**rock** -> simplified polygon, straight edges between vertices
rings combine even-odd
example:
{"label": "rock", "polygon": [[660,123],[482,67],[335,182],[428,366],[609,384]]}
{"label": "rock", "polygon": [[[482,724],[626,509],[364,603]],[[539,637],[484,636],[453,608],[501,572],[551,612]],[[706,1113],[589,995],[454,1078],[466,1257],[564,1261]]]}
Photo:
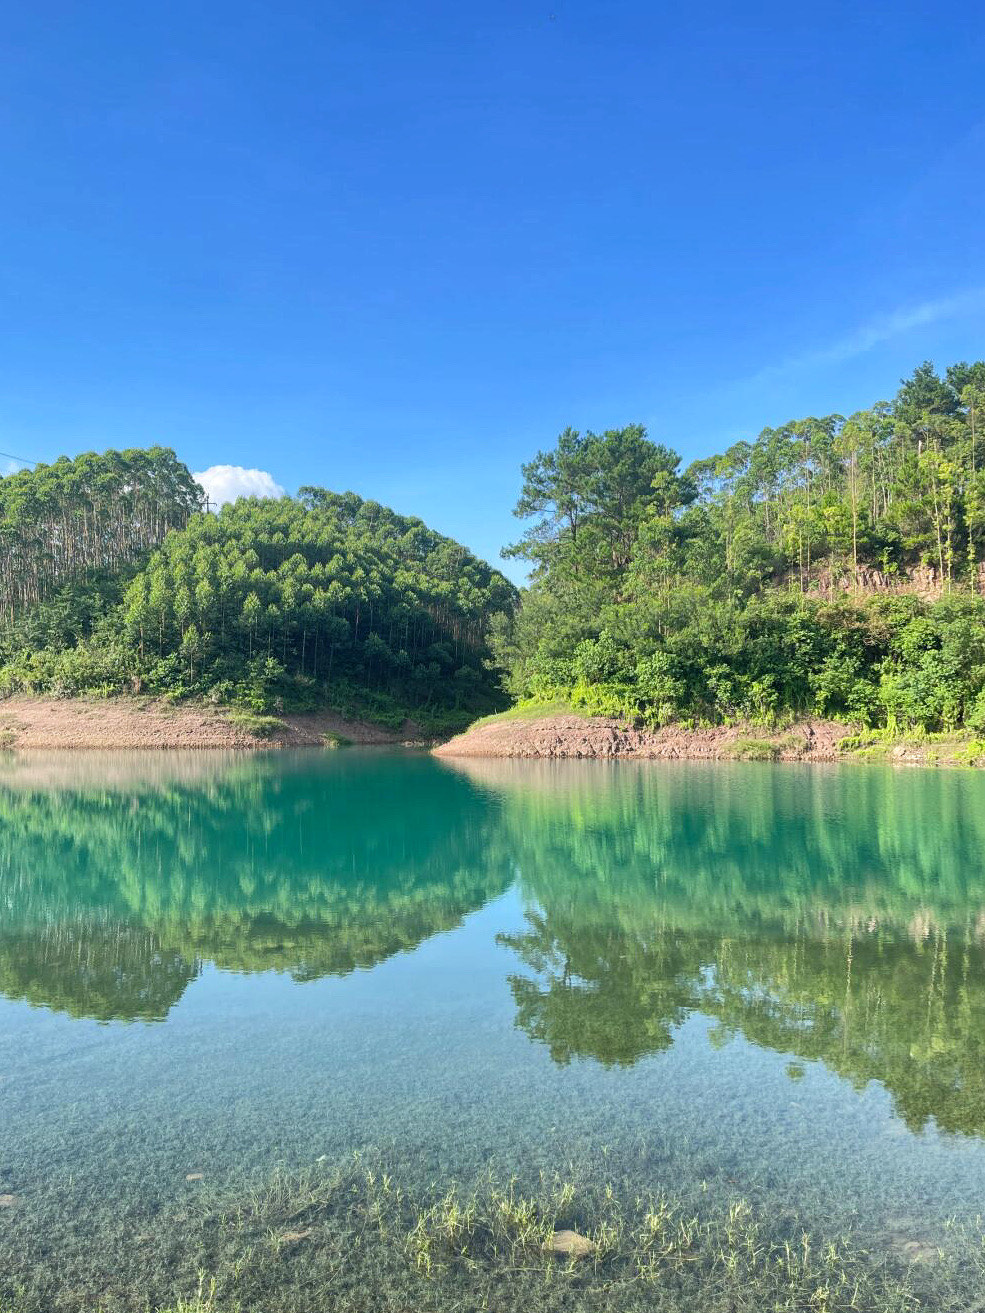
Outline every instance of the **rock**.
{"label": "rock", "polygon": [[901,1258],[910,1263],[935,1261],[938,1257],[938,1247],[924,1240],[912,1238],[908,1239],[897,1237],[892,1244],[893,1251]]}
{"label": "rock", "polygon": [[2,1194],[0,1197],[0,1208],[6,1208],[13,1207],[17,1202],[17,1196],[10,1194]]}
{"label": "rock", "polygon": [[596,1246],[589,1238],[573,1230],[560,1230],[553,1233],[549,1246],[554,1253],[575,1259],[586,1257],[595,1252]]}

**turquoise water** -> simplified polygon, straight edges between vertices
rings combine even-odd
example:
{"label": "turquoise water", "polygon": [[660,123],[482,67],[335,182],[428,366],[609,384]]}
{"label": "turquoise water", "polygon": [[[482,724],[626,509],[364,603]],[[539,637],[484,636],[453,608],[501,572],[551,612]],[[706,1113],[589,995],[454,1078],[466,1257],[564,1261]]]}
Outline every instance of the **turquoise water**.
{"label": "turquoise water", "polygon": [[656,1189],[704,1211],[744,1198],[779,1236],[849,1234],[886,1263],[929,1246],[985,1209],[985,777],[970,773],[740,764],[448,763],[407,752],[346,750],[322,754],[85,754],[9,757],[0,767],[0,1227],[0,1293],[28,1308],[138,1307],[172,1298],[210,1254],[181,1248],[206,1199],[228,1210],[272,1178],[375,1153],[409,1193],[496,1177],[533,1192],[548,1174],[608,1183],[628,1201]]}

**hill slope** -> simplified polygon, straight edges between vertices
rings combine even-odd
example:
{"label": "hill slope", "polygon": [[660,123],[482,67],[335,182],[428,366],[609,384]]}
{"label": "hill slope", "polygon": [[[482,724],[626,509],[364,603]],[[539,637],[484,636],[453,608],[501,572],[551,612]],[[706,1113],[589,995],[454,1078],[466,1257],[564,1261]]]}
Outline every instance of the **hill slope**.
{"label": "hill slope", "polygon": [[497,625],[494,646],[516,700],[560,701],[578,711],[662,725],[683,721],[715,725],[744,722],[773,723],[815,716],[896,731],[985,731],[985,600],[981,597],[985,529],[985,362],[950,366],[943,379],[926,363],[904,381],[895,399],[844,418],[835,414],[792,421],[682,469],[678,454],[650,440],[642,425],[584,434],[568,430],[523,467],[523,487],[515,513],[530,525],[511,552],[532,562],[534,576],[517,615]]}
{"label": "hill slope", "polygon": [[[75,570],[52,573],[27,601],[9,585],[3,597],[6,622],[0,641],[0,691],[54,694],[150,692],[236,704],[258,711],[315,709],[327,705],[400,723],[407,713],[449,725],[502,704],[497,679],[489,669],[487,634],[490,617],[513,608],[516,592],[506,579],[458,544],[421,523],[354,495],[307,487],[296,499],[242,500],[211,516],[188,506],[179,524],[133,552],[104,560],[80,560]],[[46,550],[40,540],[24,553],[22,573],[29,573]],[[85,499],[65,532],[77,535],[89,512]],[[76,463],[64,462],[63,483]]]}

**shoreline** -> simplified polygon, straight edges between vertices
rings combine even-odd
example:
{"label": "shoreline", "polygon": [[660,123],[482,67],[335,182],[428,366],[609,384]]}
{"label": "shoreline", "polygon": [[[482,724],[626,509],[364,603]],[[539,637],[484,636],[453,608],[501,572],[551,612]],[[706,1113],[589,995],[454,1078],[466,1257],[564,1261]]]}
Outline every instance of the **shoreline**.
{"label": "shoreline", "polygon": [[964,734],[893,738],[859,733],[855,727],[841,722],[808,717],[780,730],[747,724],[688,728],[677,724],[650,731],[619,718],[583,716],[567,709],[524,707],[482,720],[441,743],[409,719],[397,731],[330,711],[293,713],[267,718],[197,703],[172,704],[155,697],[57,698],[17,696],[0,701],[0,752],[148,751],[260,751],[352,745],[426,748],[440,758],[614,761],[675,760],[885,764],[903,766],[985,766],[985,742]]}
{"label": "shoreline", "polygon": [[202,704],[170,704],[158,698],[120,697],[105,699],[68,698],[64,699],[19,696],[0,701],[0,749],[15,751],[50,751],[146,749],[249,750],[336,746],[342,743],[385,746],[424,742],[426,736],[413,722],[407,721],[398,732],[329,711],[284,714],[275,718],[239,716],[227,708],[208,707]]}
{"label": "shoreline", "polygon": [[917,766],[985,766],[985,743],[968,735],[939,735],[918,739],[859,734],[850,724],[808,717],[780,730],[753,725],[718,726],[691,728],[671,724],[658,730],[640,729],[618,718],[581,716],[570,712],[540,715],[522,710],[479,722],[433,750],[436,756],[448,758],[504,758],[546,760],[680,760],[827,763],[868,763]]}

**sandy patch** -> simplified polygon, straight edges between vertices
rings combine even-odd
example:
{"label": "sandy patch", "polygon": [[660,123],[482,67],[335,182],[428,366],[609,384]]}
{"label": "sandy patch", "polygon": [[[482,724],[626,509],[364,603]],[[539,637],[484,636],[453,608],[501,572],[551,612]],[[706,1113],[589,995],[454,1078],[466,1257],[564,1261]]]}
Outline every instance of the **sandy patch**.
{"label": "sandy patch", "polygon": [[282,716],[284,727],[269,738],[258,738],[230,722],[221,710],[192,705],[171,705],[154,699],[116,698],[107,700],[16,698],[0,701],[0,746],[17,749],[170,749],[198,748],[229,749],[314,746],[322,744],[325,735],[336,735],[359,744],[387,744],[421,739],[420,729],[408,721],[398,734],[368,723],[349,720],[330,712]]}

